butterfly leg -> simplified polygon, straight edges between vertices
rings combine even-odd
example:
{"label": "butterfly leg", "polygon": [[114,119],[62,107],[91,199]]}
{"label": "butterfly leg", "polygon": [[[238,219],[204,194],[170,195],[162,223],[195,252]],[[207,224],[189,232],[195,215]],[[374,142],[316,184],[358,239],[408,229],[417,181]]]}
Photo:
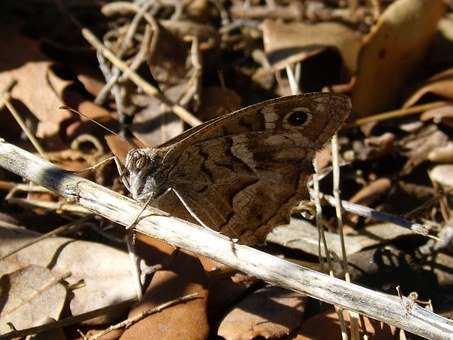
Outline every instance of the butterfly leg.
{"label": "butterfly leg", "polygon": [[220,236],[224,238],[229,238],[227,239],[231,240],[230,238],[225,236],[209,227],[201,220],[182,196],[177,190],[173,188],[170,188],[166,190],[168,191],[172,191],[180,201],[183,205],[184,207],[189,213],[200,225],[204,229],[218,236]]}
{"label": "butterfly leg", "polygon": [[121,180],[123,184],[130,193],[130,184],[126,176],[120,163],[118,158],[115,156],[113,156],[114,161]]}

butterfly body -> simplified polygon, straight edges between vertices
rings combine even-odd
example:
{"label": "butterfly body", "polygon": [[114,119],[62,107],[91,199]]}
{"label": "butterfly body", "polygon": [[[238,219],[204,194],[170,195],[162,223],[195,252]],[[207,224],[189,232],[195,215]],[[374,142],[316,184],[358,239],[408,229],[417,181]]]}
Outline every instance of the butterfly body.
{"label": "butterfly body", "polygon": [[[130,150],[126,160],[127,181],[133,198],[146,202],[150,197],[163,210],[182,218],[191,219],[187,211],[181,204],[180,199],[184,200],[190,208],[204,224],[229,236],[250,244],[262,242],[271,228],[286,221],[292,208],[303,199],[307,198],[306,183],[312,171],[312,162],[315,152],[321,148],[340,126],[349,114],[350,101],[346,96],[324,93],[313,93],[269,100],[209,121],[189,130],[159,147]],[[179,194],[180,198],[168,192],[171,188]]]}

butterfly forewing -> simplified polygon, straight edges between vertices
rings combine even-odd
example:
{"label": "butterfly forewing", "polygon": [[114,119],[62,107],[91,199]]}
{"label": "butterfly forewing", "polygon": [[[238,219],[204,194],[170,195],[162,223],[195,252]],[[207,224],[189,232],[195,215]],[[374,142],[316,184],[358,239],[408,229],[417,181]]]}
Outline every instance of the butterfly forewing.
{"label": "butterfly forewing", "polygon": [[[306,182],[312,171],[311,164],[315,151],[321,148],[340,126],[348,115],[350,108],[350,101],[346,96],[323,93],[315,93],[280,98],[260,103],[207,122],[186,132],[152,151],[162,159],[158,175],[153,178],[154,182],[160,182],[161,190],[169,187],[176,190],[200,220],[210,227],[246,243],[255,243],[263,241],[268,231],[276,225],[285,222],[291,210],[298,202],[306,197]],[[164,195],[167,197],[159,200],[159,207],[171,213],[175,211],[187,218],[187,214],[176,204],[172,195]]]}

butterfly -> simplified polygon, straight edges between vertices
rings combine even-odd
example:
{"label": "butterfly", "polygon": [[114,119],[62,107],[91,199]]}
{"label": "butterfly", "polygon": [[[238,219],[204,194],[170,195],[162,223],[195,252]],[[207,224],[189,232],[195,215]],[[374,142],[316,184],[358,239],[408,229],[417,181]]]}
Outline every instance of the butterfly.
{"label": "butterfly", "polygon": [[344,95],[327,93],[310,93],[268,100],[208,121],[185,132],[158,147],[133,149],[127,153],[123,181],[133,198],[142,202],[151,201],[153,205],[175,216],[194,221],[193,216],[204,225],[246,244],[258,244],[263,242],[267,233],[275,226],[287,222],[292,208],[302,200],[308,198],[307,181],[312,172],[312,162],[316,151],[320,150],[348,117],[351,107],[350,99]]}

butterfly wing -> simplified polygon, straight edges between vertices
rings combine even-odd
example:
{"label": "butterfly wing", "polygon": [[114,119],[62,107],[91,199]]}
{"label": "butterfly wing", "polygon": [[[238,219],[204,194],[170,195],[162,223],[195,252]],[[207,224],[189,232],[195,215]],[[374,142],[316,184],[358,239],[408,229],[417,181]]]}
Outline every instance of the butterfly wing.
{"label": "butterfly wing", "polygon": [[229,236],[238,238],[244,243],[255,243],[263,241],[265,236],[271,228],[286,221],[292,208],[301,200],[307,197],[306,181],[311,173],[311,164],[315,152],[321,148],[340,126],[346,118],[350,110],[350,103],[348,97],[332,94],[317,93],[286,97],[264,102],[232,113],[204,124],[196,128],[193,133],[189,131],[172,143],[166,143],[161,150],[165,150],[165,164],[171,164],[167,177],[167,185],[177,191],[191,209],[205,224]]}

